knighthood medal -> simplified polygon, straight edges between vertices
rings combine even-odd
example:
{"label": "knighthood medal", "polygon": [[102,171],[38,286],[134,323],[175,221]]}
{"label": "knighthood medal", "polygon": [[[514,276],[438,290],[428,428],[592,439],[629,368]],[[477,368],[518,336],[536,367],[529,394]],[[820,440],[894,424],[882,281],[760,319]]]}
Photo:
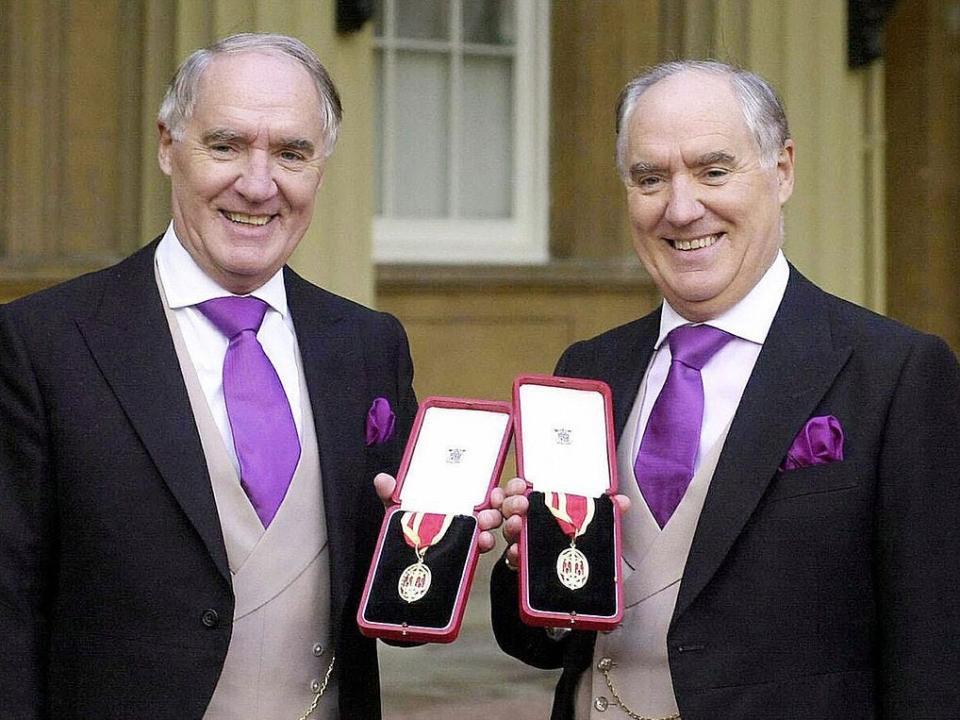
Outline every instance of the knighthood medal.
{"label": "knighthood medal", "polygon": [[398,582],[398,592],[401,598],[408,603],[413,603],[423,598],[428,592],[432,581],[430,568],[424,563],[424,556],[427,550],[438,543],[443,538],[451,523],[454,516],[435,513],[404,512],[400,522],[406,544],[414,549],[417,561],[403,571]]}
{"label": "knighthood medal", "polygon": [[557,558],[556,567],[557,576],[562,584],[570,590],[576,590],[585,586],[589,578],[589,564],[587,558],[576,546],[576,539],[585,533],[594,517],[595,511],[595,499],[582,496],[555,492],[545,493],[546,506],[557,522],[564,534],[570,538],[570,546],[562,551]]}

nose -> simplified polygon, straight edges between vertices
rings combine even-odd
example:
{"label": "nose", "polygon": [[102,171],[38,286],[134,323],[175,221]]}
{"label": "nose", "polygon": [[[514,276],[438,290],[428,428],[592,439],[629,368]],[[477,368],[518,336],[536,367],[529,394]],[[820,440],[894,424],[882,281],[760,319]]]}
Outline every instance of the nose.
{"label": "nose", "polygon": [[670,185],[670,193],[665,212],[665,219],[673,225],[679,227],[686,226],[699,219],[704,215],[704,207],[699,198],[697,186],[692,179],[682,175],[677,175],[672,178]]}
{"label": "nose", "polygon": [[276,194],[278,189],[273,173],[274,168],[268,153],[257,149],[251,150],[241,171],[234,184],[235,190],[251,203],[260,203],[270,199]]}

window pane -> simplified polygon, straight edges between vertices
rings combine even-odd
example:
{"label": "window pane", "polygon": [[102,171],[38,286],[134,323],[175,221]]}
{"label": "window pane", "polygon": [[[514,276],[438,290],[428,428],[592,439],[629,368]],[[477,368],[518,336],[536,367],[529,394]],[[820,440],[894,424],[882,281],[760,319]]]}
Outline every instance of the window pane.
{"label": "window pane", "polygon": [[463,4],[462,12],[463,20],[463,37],[465,42],[500,45],[513,45],[515,38],[515,8],[513,0],[466,0]]}
{"label": "window pane", "polygon": [[397,0],[396,4],[397,14],[397,37],[411,39],[433,39],[444,40],[448,38],[449,34],[448,30],[449,26],[448,16],[449,0]]}
{"label": "window pane", "polygon": [[391,130],[394,138],[395,175],[392,179],[396,200],[395,215],[401,217],[441,217],[447,215],[447,174],[449,146],[448,129],[449,121],[448,56],[430,53],[396,52],[396,126]]}
{"label": "window pane", "polygon": [[512,59],[499,57],[468,57],[464,57],[463,76],[464,82],[462,116],[463,137],[461,145],[459,189],[459,203],[463,217],[486,218],[502,218],[512,216],[513,174],[512,170],[513,160]]}

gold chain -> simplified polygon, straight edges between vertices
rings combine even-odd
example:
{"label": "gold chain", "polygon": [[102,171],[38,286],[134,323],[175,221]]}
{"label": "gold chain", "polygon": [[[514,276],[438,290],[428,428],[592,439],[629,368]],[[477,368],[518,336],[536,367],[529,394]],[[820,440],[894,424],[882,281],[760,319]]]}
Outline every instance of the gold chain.
{"label": "gold chain", "polygon": [[316,709],[326,689],[335,664],[336,656],[333,655],[326,671],[324,678],[320,687],[316,693],[312,703],[306,711],[298,720],[306,720]]}
{"label": "gold chain", "polygon": [[660,718],[654,718],[638,714],[628,707],[624,702],[615,688],[611,679],[609,672],[616,664],[608,658],[602,658],[599,662],[597,666],[602,673],[607,686],[617,706],[632,720],[681,720],[680,715],[676,714]]}

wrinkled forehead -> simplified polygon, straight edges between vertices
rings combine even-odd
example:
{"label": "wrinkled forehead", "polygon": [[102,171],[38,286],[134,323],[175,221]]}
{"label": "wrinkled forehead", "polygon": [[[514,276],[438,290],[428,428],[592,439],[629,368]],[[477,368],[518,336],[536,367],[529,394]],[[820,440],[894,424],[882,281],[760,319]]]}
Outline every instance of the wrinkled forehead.
{"label": "wrinkled forehead", "polygon": [[257,49],[231,53],[221,53],[213,56],[200,75],[198,86],[198,102],[213,96],[221,100],[229,97],[254,99],[261,97],[275,102],[292,101],[298,97],[305,102],[311,102],[319,107],[320,99],[316,85],[308,70],[294,59],[279,52]]}
{"label": "wrinkled forehead", "polygon": [[694,71],[686,71],[664,79],[652,86],[638,98],[628,123],[628,154],[632,157],[638,154],[680,150],[685,155],[696,155],[721,150],[736,155],[759,152],[757,141],[747,124],[742,107],[728,78]]}
{"label": "wrinkled forehead", "polygon": [[252,51],[233,54],[222,54],[213,58],[200,77],[196,103],[190,120],[198,132],[222,128],[238,130],[247,126],[263,126],[279,132],[313,135],[324,131],[323,110],[318,90],[308,71],[295,60],[279,54]]}

